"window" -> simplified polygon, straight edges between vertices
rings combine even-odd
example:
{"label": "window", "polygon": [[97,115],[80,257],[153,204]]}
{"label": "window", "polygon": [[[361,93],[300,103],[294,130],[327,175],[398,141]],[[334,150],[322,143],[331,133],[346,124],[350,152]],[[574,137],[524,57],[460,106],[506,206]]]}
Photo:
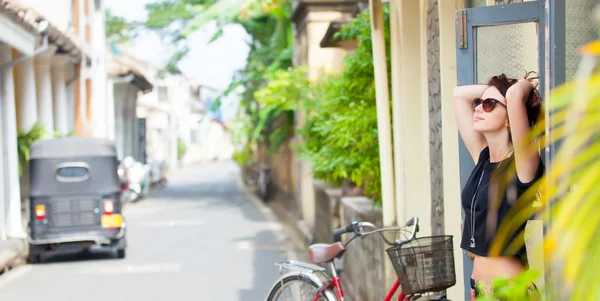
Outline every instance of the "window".
{"label": "window", "polygon": [[597,0],[566,0],[565,3],[566,9],[565,13],[566,17],[565,24],[566,25],[565,32],[565,62],[566,72],[565,76],[566,80],[574,79],[573,78],[578,68],[581,57],[578,52],[578,50],[582,45],[592,41],[597,37],[595,23],[593,19],[593,10],[598,4]]}
{"label": "window", "polygon": [[468,7],[472,7],[470,8],[477,7],[485,7],[487,5],[487,1],[485,0],[469,0],[468,5]]}
{"label": "window", "polygon": [[161,102],[168,102],[168,92],[167,87],[158,87],[157,91],[158,95],[158,101]]}
{"label": "window", "polygon": [[66,164],[61,164],[57,166],[56,173],[56,177],[57,181],[62,182],[82,182],[86,180],[90,177],[89,165],[82,163],[64,163]]}

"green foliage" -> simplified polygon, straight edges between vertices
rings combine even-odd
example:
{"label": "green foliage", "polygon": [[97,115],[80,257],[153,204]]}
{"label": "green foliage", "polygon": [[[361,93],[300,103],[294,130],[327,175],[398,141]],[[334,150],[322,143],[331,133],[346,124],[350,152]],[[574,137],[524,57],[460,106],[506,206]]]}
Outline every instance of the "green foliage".
{"label": "green foliage", "polygon": [[248,0],[222,0],[217,2],[209,8],[204,10],[192,19],[183,30],[183,35],[186,36],[198,30],[211,21],[216,21],[221,24],[234,22],[242,7],[247,4]]}
{"label": "green foliage", "polygon": [[[143,25],[148,29],[158,32],[161,37],[172,47],[173,51],[170,58],[166,63],[163,69],[159,71],[158,77],[161,78],[167,73],[174,74],[181,74],[178,64],[189,53],[189,48],[186,43],[186,38],[189,33],[188,26],[198,18],[204,18],[212,13],[210,12],[223,1],[207,0],[158,0],[145,5],[148,16],[147,20]],[[216,15],[210,18],[216,18]]]}
{"label": "green foliage", "polygon": [[69,132],[63,135],[63,134],[58,131],[54,131],[53,136],[53,138],[57,138],[70,137],[74,137],[76,136],[75,132]]}
{"label": "green foliage", "polygon": [[[244,27],[251,38],[248,43],[250,50],[245,67],[235,73],[234,78],[224,94],[225,96],[241,87],[243,90],[240,94],[240,120],[242,124],[238,132],[248,134],[243,140],[248,145],[258,142],[268,144],[270,152],[275,152],[293,133],[294,111],[299,93],[296,86],[285,87],[293,79],[300,79],[301,70],[285,71],[292,67],[293,50],[292,46],[293,36],[290,18],[291,14],[291,1],[279,2],[252,1],[231,21]],[[276,97],[282,97],[275,102]]]}
{"label": "green foliage", "polygon": [[[374,81],[374,72],[369,11],[358,14],[356,19],[342,29],[336,38],[358,40],[358,48],[344,59],[344,69],[340,75],[324,77],[318,81],[312,89],[310,99],[306,101],[308,118],[306,126],[302,131],[305,143],[301,150],[302,157],[312,165],[315,177],[338,185],[348,178],[358,185],[363,186],[366,194],[380,204],[381,199],[380,167],[378,143],[377,116]],[[389,10],[387,6],[384,10],[385,25],[389,20]],[[389,28],[385,29],[385,36],[389,46]]]}
{"label": "green foliage", "polygon": [[235,151],[233,154],[233,158],[239,165],[240,166],[250,166],[253,160],[253,153],[251,148],[247,145],[240,151]]}
{"label": "green foliage", "polygon": [[282,144],[288,140],[294,133],[294,113],[302,96],[306,95],[310,84],[306,77],[306,68],[291,68],[287,70],[279,70],[269,73],[265,76],[268,83],[265,87],[255,92],[254,96],[260,108],[259,119],[252,138],[263,142],[265,134],[270,147],[269,149],[271,153],[276,152]]}
{"label": "green foliage", "polygon": [[[239,129],[238,134],[247,133],[248,137],[237,140],[249,144],[258,141],[271,143],[271,151],[275,151],[291,134],[293,129],[293,111],[275,105],[260,105],[255,98],[255,93],[267,85],[269,74],[281,69],[292,67],[293,45],[293,35],[291,21],[291,1],[251,0],[224,0],[220,1],[208,0],[163,0],[145,6],[148,14],[147,28],[158,31],[162,36],[170,38],[173,46],[176,50],[158,76],[162,76],[166,73],[177,74],[181,73],[178,64],[188,54],[189,48],[184,44],[185,38],[211,21],[217,21],[218,28],[211,41],[218,39],[222,33],[222,26],[229,24],[238,24],[246,30],[250,37],[248,43],[250,50],[245,67],[237,71],[223,96],[230,94],[242,87],[240,106],[240,120],[244,120],[243,127]],[[285,124],[278,126],[274,124],[283,120]],[[216,100],[215,105],[220,105],[221,97]],[[252,149],[240,146],[244,149]]]}
{"label": "green foliage", "polygon": [[535,279],[537,279],[540,275],[540,271],[529,270],[512,279],[504,278],[498,278],[492,282],[492,293],[487,295],[485,294],[486,288],[485,286],[479,286],[478,290],[480,293],[476,301],[529,301],[532,297],[529,293],[529,289],[531,289],[531,285]]}
{"label": "green foliage", "polygon": [[[265,58],[267,66],[275,62],[279,69],[291,66],[291,48],[293,37],[290,20],[291,6],[291,1],[239,0],[224,0],[220,1],[208,0],[163,0],[145,5],[148,13],[148,19],[144,26],[160,33],[164,37],[169,38],[171,43],[176,49],[168,63],[168,68],[164,71],[177,70],[176,66],[187,53],[184,41],[187,36],[200,29],[210,21],[217,21],[218,28],[211,41],[216,40],[222,33],[222,26],[229,24],[238,24],[244,27],[251,37],[250,45],[256,48],[265,48],[260,51],[263,55],[268,54]],[[283,49],[287,49],[283,56],[278,59],[279,54]],[[289,61],[289,64],[284,64],[280,61]],[[277,54],[271,54],[273,50]]]}
{"label": "green foliage", "polygon": [[108,8],[105,13],[106,32],[106,36],[109,41],[116,44],[119,44],[127,42],[137,36],[136,30],[138,25],[137,23],[127,21],[125,18],[119,16],[113,15],[111,11]]}
{"label": "green foliage", "polygon": [[185,142],[180,138],[178,138],[177,143],[177,156],[178,160],[181,160],[185,155],[187,151],[187,146]]}
{"label": "green foliage", "polygon": [[179,50],[174,53],[170,59],[169,59],[164,68],[164,72],[166,72],[172,74],[182,74],[182,73],[178,66],[178,63],[189,53],[190,49],[186,46]]}
{"label": "green foliage", "polygon": [[[180,70],[176,67],[188,52],[185,40],[189,35],[204,27],[209,22],[216,21],[218,27],[210,41],[218,39],[223,33],[222,26],[229,24],[238,24],[244,27],[252,38],[250,43],[260,42],[260,46],[268,47],[278,51],[286,48],[293,42],[290,19],[291,2],[287,1],[245,0],[163,0],[145,5],[148,13],[148,19],[144,26],[160,33],[163,37],[167,38],[175,50],[172,55],[163,72],[179,74]],[[281,64],[281,68],[287,67]],[[269,39],[271,43],[267,43]]]}
{"label": "green foliage", "polygon": [[290,68],[286,70],[278,70],[268,74],[266,76],[268,83],[265,87],[255,92],[254,95],[259,104],[266,106],[275,106],[280,107],[284,110],[295,110],[296,107],[301,97],[307,93],[310,83],[306,77],[306,67],[299,67],[297,68]]}
{"label": "green foliage", "polygon": [[46,135],[47,131],[40,125],[37,122],[30,131],[23,133],[17,133],[17,143],[18,153],[20,161],[19,168],[19,175],[22,175],[23,168],[27,167],[30,157],[30,149],[32,144],[37,140],[41,139]]}
{"label": "green foliage", "polygon": [[[544,242],[546,265],[551,273],[551,281],[568,300],[600,300],[600,290],[597,289],[599,279],[597,267],[600,262],[600,244],[598,238],[600,231],[600,217],[597,213],[597,209],[600,204],[600,175],[597,170],[600,166],[600,134],[598,128],[600,117],[598,109],[600,105],[600,40],[594,43],[596,47],[589,47],[590,54],[583,61],[582,67],[579,71],[581,77],[554,90],[550,97],[550,108],[554,118],[549,120],[551,132],[545,145],[560,145],[543,184],[545,193],[542,197],[543,208],[554,203],[552,210],[552,222],[547,225],[548,229]],[[585,71],[594,69],[595,65],[595,70],[592,74]],[[554,99],[568,100],[553,102]]]}
{"label": "green foliage", "polygon": [[189,24],[195,19],[203,15],[206,15],[206,11],[210,9],[217,1],[211,0],[158,0],[145,6],[148,16],[145,26],[150,29],[158,30],[164,34],[169,36],[174,40],[178,40],[184,37],[184,31]]}
{"label": "green foliage", "polygon": [[237,153],[244,152],[249,152],[249,157],[252,157],[252,149],[249,140],[252,134],[251,129],[248,125],[248,116],[246,115],[241,118],[233,122],[232,126],[230,130],[232,143],[235,149],[234,154],[234,159]]}
{"label": "green foliage", "polygon": [[[347,57],[345,63],[344,74],[350,73],[346,76],[349,76],[355,72],[362,72],[354,76],[360,78],[366,83],[368,77],[374,86],[374,67],[372,57],[372,42],[369,11],[365,11],[357,16],[351,23],[343,27],[339,32],[334,35],[334,39],[349,40],[358,40],[359,44],[355,52]],[[384,30],[384,34],[386,42],[386,58],[388,70],[391,70],[391,61],[390,26],[385,26]],[[389,5],[383,6],[383,20],[385,25],[390,25],[390,14]],[[388,82],[391,86],[391,73],[388,71]]]}

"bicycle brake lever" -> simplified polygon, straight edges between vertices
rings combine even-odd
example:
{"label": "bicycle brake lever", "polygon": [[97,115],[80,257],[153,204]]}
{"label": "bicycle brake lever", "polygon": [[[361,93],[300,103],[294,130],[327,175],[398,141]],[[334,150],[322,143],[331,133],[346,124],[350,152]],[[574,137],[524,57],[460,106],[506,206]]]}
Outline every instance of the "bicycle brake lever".
{"label": "bicycle brake lever", "polygon": [[360,223],[358,222],[354,222],[352,223],[353,229],[353,233],[357,236],[362,238],[363,237],[362,232],[362,227]]}

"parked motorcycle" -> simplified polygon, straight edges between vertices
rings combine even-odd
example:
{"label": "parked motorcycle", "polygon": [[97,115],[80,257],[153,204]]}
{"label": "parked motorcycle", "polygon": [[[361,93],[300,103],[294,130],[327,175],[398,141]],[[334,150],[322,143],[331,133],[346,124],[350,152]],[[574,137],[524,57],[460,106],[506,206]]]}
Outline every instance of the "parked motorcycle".
{"label": "parked motorcycle", "polygon": [[121,163],[118,171],[121,181],[121,197],[122,203],[133,202],[139,200],[148,193],[150,186],[150,170],[148,166],[136,161],[131,157],[125,157]]}

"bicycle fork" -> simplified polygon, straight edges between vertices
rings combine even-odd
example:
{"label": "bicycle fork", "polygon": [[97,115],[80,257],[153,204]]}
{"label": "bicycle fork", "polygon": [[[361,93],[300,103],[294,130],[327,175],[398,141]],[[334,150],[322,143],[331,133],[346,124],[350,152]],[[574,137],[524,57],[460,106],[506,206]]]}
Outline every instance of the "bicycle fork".
{"label": "bicycle fork", "polygon": [[332,276],[331,279],[322,286],[317,293],[315,297],[312,301],[317,301],[323,296],[325,296],[325,291],[331,289],[335,291],[338,301],[344,301],[344,294],[342,289],[341,282],[338,275],[333,261],[332,260],[329,264]]}
{"label": "bicycle fork", "polygon": [[343,301],[344,299],[344,295],[339,277],[336,270],[333,260],[329,263],[332,275],[332,279],[331,282],[333,282],[333,285],[338,298],[338,301]]}

